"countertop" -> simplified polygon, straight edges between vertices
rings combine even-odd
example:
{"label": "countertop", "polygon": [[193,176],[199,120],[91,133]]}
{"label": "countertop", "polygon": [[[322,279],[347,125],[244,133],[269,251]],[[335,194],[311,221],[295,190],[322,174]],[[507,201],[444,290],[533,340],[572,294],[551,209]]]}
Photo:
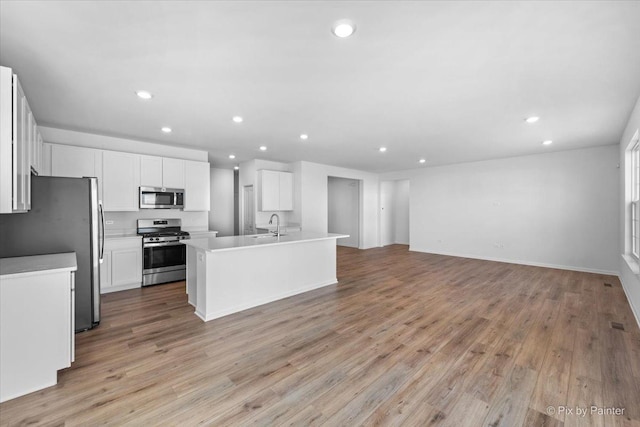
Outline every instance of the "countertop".
{"label": "countertop", "polygon": [[329,233],[299,232],[292,232],[282,236],[276,237],[265,234],[248,236],[230,236],[210,238],[194,238],[180,242],[184,244],[198,249],[210,251],[236,250],[246,248],[285,244],[290,244],[308,241],[334,239],[350,237],[348,235]]}
{"label": "countertop", "polygon": [[[117,232],[113,233],[105,234],[105,239],[112,239],[133,238],[139,238],[143,237],[139,235],[134,231],[129,232]],[[218,231],[212,230],[200,230],[194,231],[184,230],[189,232],[191,236],[192,235],[203,235],[211,233],[218,233]]]}
{"label": "countertop", "polygon": [[190,231],[186,230],[189,232],[190,236],[194,236],[205,235],[214,233],[217,234],[218,232],[219,231],[211,230],[206,230],[194,231]]}
{"label": "countertop", "polygon": [[7,278],[12,278],[37,274],[44,271],[51,272],[76,271],[77,267],[76,256],[75,252],[64,253],[41,255],[19,257],[5,258],[0,258],[0,277]]}

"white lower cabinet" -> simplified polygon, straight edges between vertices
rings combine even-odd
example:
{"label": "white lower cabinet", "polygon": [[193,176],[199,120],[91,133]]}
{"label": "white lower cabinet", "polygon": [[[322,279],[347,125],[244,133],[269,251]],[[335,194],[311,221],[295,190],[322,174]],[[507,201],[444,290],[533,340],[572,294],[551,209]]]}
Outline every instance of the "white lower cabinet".
{"label": "white lower cabinet", "polygon": [[141,287],[142,281],[142,245],[140,237],[126,237],[124,238],[107,238],[105,241],[105,247],[103,261],[100,267],[101,286],[101,293],[105,293]]}
{"label": "white lower cabinet", "polygon": [[0,366],[0,403],[57,384],[57,370],[69,367],[74,359],[74,336],[75,324],[74,281],[76,266],[75,253],[0,259]]}

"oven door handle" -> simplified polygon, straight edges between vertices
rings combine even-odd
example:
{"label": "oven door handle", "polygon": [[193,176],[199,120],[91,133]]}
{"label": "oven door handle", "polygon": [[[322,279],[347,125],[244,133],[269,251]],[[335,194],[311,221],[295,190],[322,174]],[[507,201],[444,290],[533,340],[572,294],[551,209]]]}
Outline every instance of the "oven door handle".
{"label": "oven door handle", "polygon": [[182,245],[182,243],[178,242],[160,242],[156,243],[143,243],[143,248],[157,247],[174,246]]}

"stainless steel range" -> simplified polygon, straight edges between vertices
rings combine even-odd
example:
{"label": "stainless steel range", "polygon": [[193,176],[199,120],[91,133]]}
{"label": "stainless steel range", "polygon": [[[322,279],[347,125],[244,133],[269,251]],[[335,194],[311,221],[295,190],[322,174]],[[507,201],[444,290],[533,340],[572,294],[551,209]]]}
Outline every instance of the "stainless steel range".
{"label": "stainless steel range", "polygon": [[181,219],[138,219],[137,224],[137,233],[143,237],[143,286],[185,280],[186,276],[186,247],[179,241],[190,238],[189,233],[181,230]]}

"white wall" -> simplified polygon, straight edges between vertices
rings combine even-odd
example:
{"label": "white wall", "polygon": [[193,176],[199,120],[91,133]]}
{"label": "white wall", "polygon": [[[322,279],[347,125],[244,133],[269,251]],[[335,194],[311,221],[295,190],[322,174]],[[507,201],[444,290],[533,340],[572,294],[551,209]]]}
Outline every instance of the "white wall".
{"label": "white wall", "polygon": [[550,153],[537,155],[395,172],[381,175],[381,180],[410,179],[410,244],[412,250],[571,269],[618,274],[618,199],[618,145]]}
{"label": "white wall", "polygon": [[[620,188],[619,197],[620,225],[618,234],[619,236],[619,248],[615,253],[625,255],[625,248],[628,244],[628,238],[625,230],[627,226],[626,221],[625,214],[627,210],[626,204],[625,185],[626,170],[625,159],[625,152],[629,143],[638,129],[640,129],[640,98],[639,98],[631,115],[621,138],[619,147],[619,155],[620,171],[619,178]],[[618,258],[620,273],[620,278],[626,293],[639,325],[640,325],[640,280],[638,274],[638,265],[628,264],[623,255]]]}
{"label": "white wall", "polygon": [[360,190],[359,192],[360,182],[357,180],[332,177],[328,177],[328,232],[348,235],[350,237],[336,240],[338,245],[359,248]]}
{"label": "white wall", "polygon": [[50,143],[54,143],[92,148],[127,152],[137,154],[142,154],[177,158],[181,159],[208,162],[208,155],[207,151],[193,149],[127,139],[82,132],[60,129],[51,127],[39,126],[44,141]]}
{"label": "white wall", "polygon": [[294,221],[300,222],[304,230],[328,233],[328,176],[353,179],[361,181],[360,228],[360,248],[365,249],[379,246],[378,227],[379,185],[377,174],[302,161],[292,166],[295,174],[294,185],[299,185],[299,189],[295,190],[296,198],[292,217]]}
{"label": "white wall", "polygon": [[211,168],[210,179],[210,190],[211,210],[209,211],[208,218],[209,229],[218,231],[218,236],[229,236],[234,234],[234,170]]}
{"label": "white wall", "polygon": [[168,209],[157,210],[155,209],[143,209],[138,211],[124,212],[105,212],[105,234],[135,233],[137,225],[135,221],[138,219],[171,218],[177,218],[182,220],[182,228],[186,231],[202,231],[207,230],[207,223],[208,217],[207,212],[185,212],[180,210]]}
{"label": "white wall", "polygon": [[616,254],[618,250],[618,146],[605,146],[593,148],[429,168],[412,172],[410,188],[411,202],[410,247],[417,251],[579,270],[617,274],[619,263]]}

